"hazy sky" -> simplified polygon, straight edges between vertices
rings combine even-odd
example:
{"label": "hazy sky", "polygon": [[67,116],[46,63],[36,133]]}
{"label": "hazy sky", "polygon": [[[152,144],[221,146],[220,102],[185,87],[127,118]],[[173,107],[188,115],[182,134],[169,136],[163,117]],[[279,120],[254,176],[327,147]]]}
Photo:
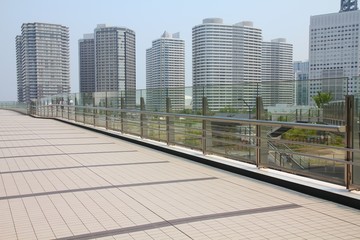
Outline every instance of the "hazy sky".
{"label": "hazy sky", "polygon": [[216,17],[223,18],[225,24],[234,24],[245,20],[254,22],[254,26],[262,29],[264,42],[272,39],[281,37],[286,38],[288,43],[292,43],[294,47],[294,60],[306,60],[308,56],[308,28],[311,15],[315,15],[336,12],[340,10],[340,0],[212,0],[0,0],[0,74],[0,101],[17,99],[16,84],[16,65],[15,36],[21,34],[21,23],[39,22],[59,24],[68,26],[70,31],[71,92],[78,92],[79,87],[78,76],[78,40],[83,37],[83,33],[92,33],[97,24],[105,23],[112,26],[124,26],[136,31],[137,73],[137,88],[145,88],[145,53],[147,48],[151,47],[152,41],[160,37],[165,30],[172,33],[180,32],[181,38],[185,40],[186,50],[186,85],[190,86],[192,82],[191,75],[191,35],[192,27],[202,23],[203,18]]}

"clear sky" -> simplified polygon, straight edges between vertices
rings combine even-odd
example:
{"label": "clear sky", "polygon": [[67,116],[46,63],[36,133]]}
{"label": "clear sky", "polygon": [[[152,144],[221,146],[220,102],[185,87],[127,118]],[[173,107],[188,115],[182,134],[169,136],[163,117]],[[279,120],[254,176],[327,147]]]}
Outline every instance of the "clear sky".
{"label": "clear sky", "polygon": [[68,26],[70,31],[71,92],[78,92],[79,87],[78,76],[78,40],[86,33],[92,33],[97,24],[104,23],[108,25],[128,27],[136,32],[137,72],[137,88],[145,88],[145,53],[147,48],[151,47],[152,41],[160,37],[165,30],[171,33],[180,32],[181,38],[185,40],[186,48],[186,85],[190,86],[192,82],[191,75],[191,35],[192,27],[202,23],[203,18],[216,17],[223,18],[225,24],[233,24],[243,21],[252,21],[254,26],[262,29],[264,42],[281,37],[286,38],[288,43],[292,43],[294,47],[294,60],[308,60],[308,30],[311,15],[315,15],[336,12],[340,10],[340,0],[220,0],[0,0],[0,74],[0,101],[17,100],[16,83],[16,63],[15,36],[21,34],[21,23],[39,22],[59,24]]}

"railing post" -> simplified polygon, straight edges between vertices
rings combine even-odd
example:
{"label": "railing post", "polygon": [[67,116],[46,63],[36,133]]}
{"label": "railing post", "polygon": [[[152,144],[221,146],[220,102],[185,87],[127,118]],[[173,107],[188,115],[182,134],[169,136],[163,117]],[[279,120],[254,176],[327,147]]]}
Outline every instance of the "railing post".
{"label": "railing post", "polygon": [[95,93],[92,93],[92,99],[93,113],[93,125],[95,128],[96,124],[96,107],[95,109],[96,104]]}
{"label": "railing post", "polygon": [[[204,155],[206,154],[207,150],[207,122],[208,121],[204,120],[202,122],[202,151]],[[202,115],[204,116],[208,115],[208,104],[207,97],[204,96],[202,99]]]}
{"label": "railing post", "polygon": [[77,121],[77,97],[75,93],[74,106],[74,117],[76,123]]}
{"label": "railing post", "polygon": [[125,113],[123,112],[125,107],[124,97],[121,97],[121,121],[120,119],[121,123],[121,133],[124,133],[124,119]]}
{"label": "railing post", "polygon": [[62,98],[61,105],[61,118],[64,118],[64,98]]}
{"label": "railing post", "polygon": [[67,105],[68,105],[67,110],[68,120],[70,120],[70,97],[68,94]]}
{"label": "railing post", "polygon": [[51,102],[51,117],[54,117],[54,107],[52,99]]}
{"label": "railing post", "polygon": [[86,122],[85,118],[86,119],[85,109],[85,105],[84,96],[86,94],[80,94],[82,95],[81,100],[82,98],[82,107],[81,105],[82,109],[83,120],[83,124],[87,123]]}
{"label": "railing post", "polygon": [[109,121],[108,116],[108,96],[106,91],[105,94],[105,109],[106,107],[105,114],[105,128],[108,129],[108,119]]}
{"label": "railing post", "polygon": [[56,98],[55,105],[56,103],[55,110],[55,117],[58,117],[59,105],[58,98]]}
{"label": "railing post", "polygon": [[[256,126],[256,166],[259,167],[260,167],[262,158],[262,150],[261,131],[261,126],[257,125]],[[263,120],[263,109],[262,98],[259,96],[257,96],[256,99],[256,119],[259,120]]]}
{"label": "railing post", "polygon": [[[145,117],[143,113],[140,113],[140,137],[143,138],[144,138],[144,125],[145,125],[144,123]],[[140,100],[140,109],[141,111],[145,111],[145,102],[143,97],[141,97]]]}
{"label": "railing post", "polygon": [[[346,148],[351,149],[355,148],[354,147],[354,137],[353,133],[354,125],[354,96],[349,95],[345,97],[345,101],[346,107],[345,105],[346,113]],[[347,189],[350,189],[350,185],[352,184],[352,165],[350,164],[346,164],[345,167],[345,184]],[[353,161],[353,152],[352,152],[348,150],[346,153],[346,160],[348,163],[352,163]]]}
{"label": "railing post", "polygon": [[[174,141],[175,140],[174,135],[174,121],[172,121],[172,117],[168,116],[166,116],[166,131],[167,137],[166,139],[167,145],[171,145]],[[171,100],[168,96],[166,99],[166,112],[169,113],[171,112]]]}

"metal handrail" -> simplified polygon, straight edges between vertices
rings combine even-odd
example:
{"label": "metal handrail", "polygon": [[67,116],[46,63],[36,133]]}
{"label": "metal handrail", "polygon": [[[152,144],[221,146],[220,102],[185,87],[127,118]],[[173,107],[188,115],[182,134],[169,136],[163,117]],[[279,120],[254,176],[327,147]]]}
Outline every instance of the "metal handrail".
{"label": "metal handrail", "polygon": [[[115,131],[158,141],[162,141],[170,145],[176,145],[199,150],[206,154],[214,154],[237,160],[254,164],[259,167],[269,167],[335,183],[344,184],[339,177],[333,178],[325,172],[318,174],[309,170],[316,170],[335,166],[337,173],[342,164],[346,166],[360,166],[358,161],[350,161],[346,158],[339,155],[335,156],[319,155],[304,151],[297,152],[290,149],[273,149],[268,145],[262,145],[262,143],[273,141],[282,144],[300,144],[306,146],[322,147],[332,149],[337,149],[349,153],[360,152],[358,149],[339,147],[329,145],[315,144],[294,140],[266,139],[266,134],[260,132],[270,127],[282,127],[331,132],[343,136],[350,129],[345,126],[296,122],[273,121],[219,116],[208,116],[204,112],[200,115],[165,112],[156,112],[144,110],[144,102],[141,106],[142,110],[136,109],[116,108],[89,106],[83,106],[71,104],[59,104],[32,105],[32,113],[51,118],[62,118],[81,123],[100,127]],[[273,150],[280,154],[289,154],[293,159],[284,165],[289,158],[275,155],[276,161],[281,157],[280,166],[278,162],[273,166],[270,159]],[[251,135],[242,135],[241,126],[251,126]],[[197,124],[186,126],[188,120]],[[217,125],[229,127],[225,129],[218,129]],[[161,118],[161,122],[155,120]],[[219,124],[208,124],[210,123],[221,123]],[[261,116],[261,112],[256,116]]]}
{"label": "metal handrail", "polygon": [[[272,121],[240,118],[221,117],[213,116],[194,115],[186,114],[171,113],[161,112],[156,112],[156,115],[167,117],[180,117],[193,119],[200,120],[204,120],[212,122],[216,122],[219,121],[227,123],[237,123],[253,125],[260,126],[268,126],[298,128],[312,130],[328,131],[341,133],[345,132],[346,128],[345,126],[319,124],[296,123],[292,122]],[[77,106],[73,105],[62,105],[54,104],[52,105],[41,106],[44,107],[59,106],[93,110],[116,111],[122,113],[122,112],[126,113],[130,113],[145,114],[154,115],[154,112],[129,109],[108,108],[104,107]]]}

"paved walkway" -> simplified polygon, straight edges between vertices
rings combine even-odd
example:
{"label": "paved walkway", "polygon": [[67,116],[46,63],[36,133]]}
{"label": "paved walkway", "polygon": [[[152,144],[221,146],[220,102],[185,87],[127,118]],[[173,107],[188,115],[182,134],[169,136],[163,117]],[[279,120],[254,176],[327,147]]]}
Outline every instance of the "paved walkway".
{"label": "paved walkway", "polygon": [[244,177],[232,174],[90,131],[53,120],[36,119],[13,112],[0,110],[0,239],[164,239],[356,239],[360,239],[360,211]]}

